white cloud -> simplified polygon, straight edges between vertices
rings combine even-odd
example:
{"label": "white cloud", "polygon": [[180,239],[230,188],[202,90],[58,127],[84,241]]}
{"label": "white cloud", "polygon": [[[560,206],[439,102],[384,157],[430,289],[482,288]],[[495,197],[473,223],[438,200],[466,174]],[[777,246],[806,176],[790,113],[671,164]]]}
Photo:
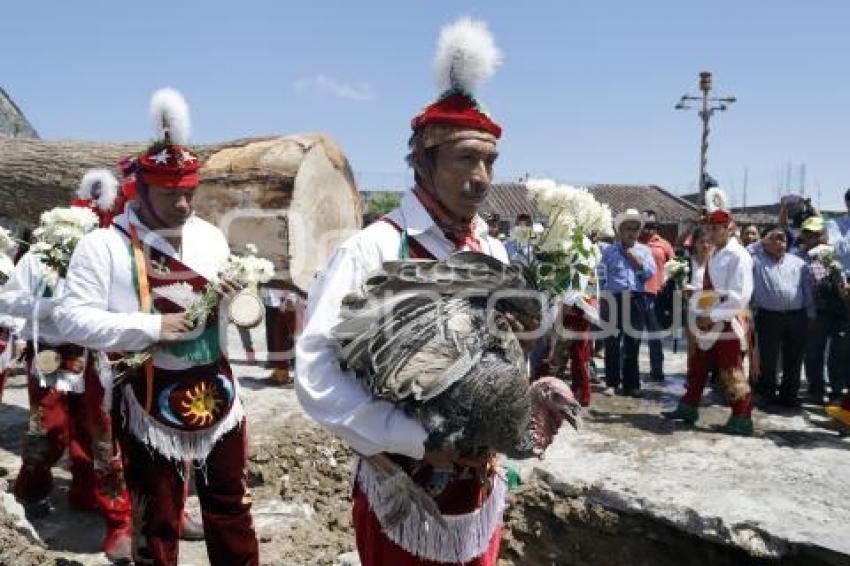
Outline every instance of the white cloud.
{"label": "white cloud", "polygon": [[342,82],[322,74],[318,74],[311,77],[303,77],[296,80],[294,84],[295,88],[298,92],[310,92],[326,94],[341,98],[358,102],[365,102],[372,101],[375,97],[373,90],[367,83],[352,83]]}

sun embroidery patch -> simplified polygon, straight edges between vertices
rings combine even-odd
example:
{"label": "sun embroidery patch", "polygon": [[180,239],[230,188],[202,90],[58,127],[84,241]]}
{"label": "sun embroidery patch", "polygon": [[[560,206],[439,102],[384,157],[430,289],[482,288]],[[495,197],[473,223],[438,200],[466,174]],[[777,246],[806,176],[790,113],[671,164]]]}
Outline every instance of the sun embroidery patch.
{"label": "sun embroidery patch", "polygon": [[191,390],[187,390],[185,394],[186,399],[180,402],[182,409],[181,415],[185,421],[192,426],[201,427],[206,426],[213,422],[220,411],[223,402],[217,395],[217,389],[213,386],[208,387],[205,382],[201,382]]}

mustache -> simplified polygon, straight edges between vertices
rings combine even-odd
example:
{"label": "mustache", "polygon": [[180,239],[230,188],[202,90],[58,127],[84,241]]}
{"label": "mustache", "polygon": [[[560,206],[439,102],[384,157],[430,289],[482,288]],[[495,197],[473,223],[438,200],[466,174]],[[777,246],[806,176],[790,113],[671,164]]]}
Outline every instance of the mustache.
{"label": "mustache", "polygon": [[475,198],[483,196],[490,189],[490,184],[488,183],[477,181],[465,181],[461,188],[461,196],[468,198]]}

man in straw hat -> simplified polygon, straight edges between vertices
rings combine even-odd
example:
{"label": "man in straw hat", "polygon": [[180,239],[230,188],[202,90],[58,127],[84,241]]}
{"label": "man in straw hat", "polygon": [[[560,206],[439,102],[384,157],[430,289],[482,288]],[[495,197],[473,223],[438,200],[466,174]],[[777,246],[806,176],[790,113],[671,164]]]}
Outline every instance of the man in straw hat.
{"label": "man in straw hat", "polygon": [[218,282],[225,297],[237,290],[218,275],[229,257],[229,246],[221,231],[193,214],[193,200],[199,181],[199,157],[186,146],[189,125],[188,108],[181,94],[166,88],[154,93],[150,111],[158,138],[144,153],[124,163],[124,170],[134,174],[137,197],[108,229],[97,230],[81,241],[69,268],[66,296],[55,317],[62,331],[86,347],[115,354],[144,352],[134,359],[127,355],[116,365],[115,406],[122,416],[119,434],[126,465],[125,474],[133,505],[133,555],[136,562],[173,565],[178,563],[178,545],[186,486],[185,461],[192,461],[199,470],[195,475],[209,559],[213,565],[258,564],[258,545],[250,514],[251,496],[247,489],[245,472],[247,443],[244,412],[228,362],[221,352],[216,312],[196,324],[186,310],[214,282]]}
{"label": "man in straw hat", "polygon": [[640,333],[645,329],[649,306],[645,291],[645,283],[655,274],[656,266],[650,249],[637,241],[645,217],[635,209],[628,209],[615,217],[614,222],[618,240],[603,250],[600,264],[605,274],[602,301],[603,320],[607,323],[603,328],[607,334],[605,349],[605,363],[606,395],[613,395],[616,389],[622,385],[622,393],[628,396],[639,396],[641,387],[638,366],[638,354],[640,343]]}
{"label": "man in straw hat", "polygon": [[[305,411],[348,443],[362,458],[359,464],[353,496],[356,542],[361,563],[367,566],[450,563],[480,566],[495,564],[498,554],[505,497],[505,481],[492,462],[462,459],[452,452],[436,449],[426,450],[427,433],[420,423],[389,402],[372,398],[351,372],[340,369],[338,346],[331,331],[339,321],[342,298],[359,288],[370,275],[380,272],[385,261],[416,258],[444,260],[459,249],[481,252],[508,263],[508,257],[502,244],[488,233],[488,225],[476,212],[490,188],[501,129],[481,108],[470,91],[491,75],[501,57],[484,23],[463,19],[443,29],[438,48],[437,68],[440,86],[447,91],[413,119],[408,162],[414,171],[416,185],[395,210],[343,243],[310,290],[307,325],[297,345],[296,392]],[[386,457],[406,475],[408,481],[382,480],[373,463]],[[439,521],[414,523],[404,509],[419,505],[438,508]],[[385,513],[389,501],[399,501],[399,513]],[[411,480],[418,486],[407,494],[397,491]],[[541,448],[551,442],[553,429],[541,441]],[[413,497],[427,488],[426,501]]]}
{"label": "man in straw hat", "polygon": [[706,192],[707,212],[702,219],[716,249],[708,263],[703,280],[703,290],[692,297],[688,323],[693,327],[697,347],[689,360],[686,392],[675,410],[662,413],[668,419],[693,424],[697,421],[699,404],[711,367],[717,367],[732,413],[722,430],[730,434],[751,435],[753,431],[751,416],[752,400],[750,384],[743,370],[743,354],[748,346],[746,336],[748,306],[753,289],[753,263],[750,255],[733,236],[735,224],[726,204],[725,194],[717,187]]}

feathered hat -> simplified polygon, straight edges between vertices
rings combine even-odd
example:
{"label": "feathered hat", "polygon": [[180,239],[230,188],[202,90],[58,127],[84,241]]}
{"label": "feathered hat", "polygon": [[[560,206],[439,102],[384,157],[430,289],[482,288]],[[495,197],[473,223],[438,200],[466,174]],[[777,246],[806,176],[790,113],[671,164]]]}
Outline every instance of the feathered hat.
{"label": "feathered hat", "polygon": [[724,191],[717,187],[713,187],[705,192],[705,214],[703,218],[704,223],[711,224],[719,224],[726,225],[730,223],[733,219],[729,209],[727,196]]}
{"label": "feathered hat", "polygon": [[155,141],[139,156],[123,159],[118,163],[125,175],[135,174],[144,183],[166,188],[192,188],[197,186],[199,181],[198,171],[200,164],[198,156],[187,147],[190,129],[189,108],[182,94],[172,88],[164,88],[156,91],[150,100],[150,116],[156,137]]}
{"label": "feathered hat", "polygon": [[[114,174],[107,169],[99,168],[87,170],[80,183],[77,193],[78,198],[94,202],[98,210],[105,212],[111,210],[115,204],[118,194],[118,181]],[[94,196],[95,192],[100,192],[96,199]]]}
{"label": "feathered hat", "polygon": [[411,121],[414,133],[423,132],[425,147],[433,147],[454,139],[474,137],[495,141],[501,136],[502,129],[483,109],[476,99],[473,93],[476,88],[491,77],[502,60],[502,54],[496,45],[485,23],[466,17],[444,27],[441,32],[434,61],[436,84],[443,92],[435,102],[428,106]]}

